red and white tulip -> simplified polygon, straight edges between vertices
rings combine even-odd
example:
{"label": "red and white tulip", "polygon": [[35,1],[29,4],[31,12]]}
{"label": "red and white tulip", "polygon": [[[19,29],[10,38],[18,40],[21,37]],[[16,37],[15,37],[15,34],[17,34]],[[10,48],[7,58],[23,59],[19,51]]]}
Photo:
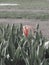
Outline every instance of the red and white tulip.
{"label": "red and white tulip", "polygon": [[23,35],[27,37],[29,34],[31,29],[33,32],[34,30],[33,28],[32,30],[32,26],[26,25],[24,26],[23,27]]}

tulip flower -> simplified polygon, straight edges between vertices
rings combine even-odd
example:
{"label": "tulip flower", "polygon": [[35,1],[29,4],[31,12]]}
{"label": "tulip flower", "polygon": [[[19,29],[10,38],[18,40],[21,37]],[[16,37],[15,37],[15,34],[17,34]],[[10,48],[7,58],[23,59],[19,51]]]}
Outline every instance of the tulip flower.
{"label": "tulip flower", "polygon": [[44,48],[47,49],[49,48],[49,41],[47,41],[46,43],[45,41]]}
{"label": "tulip flower", "polygon": [[27,38],[28,34],[29,36],[30,30],[32,30],[32,27],[28,25],[24,25],[26,26],[23,26],[23,36],[24,34]]}

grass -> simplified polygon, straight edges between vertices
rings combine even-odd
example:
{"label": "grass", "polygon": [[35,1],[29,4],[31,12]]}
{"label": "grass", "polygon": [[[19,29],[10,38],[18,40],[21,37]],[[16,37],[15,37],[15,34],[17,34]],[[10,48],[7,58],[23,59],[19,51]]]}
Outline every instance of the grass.
{"label": "grass", "polygon": [[49,8],[49,2],[46,0],[0,0],[0,3],[4,2],[5,3],[16,3],[20,4],[20,6],[16,6],[16,8],[23,9],[34,9],[32,8],[36,9],[39,8],[40,9]]}
{"label": "grass", "polygon": [[[27,10],[25,9],[32,10],[36,9],[34,10],[38,9],[36,10],[40,9],[38,10],[44,9],[42,10],[47,9],[49,9],[49,2],[46,0],[0,0],[0,3],[4,2],[5,3],[17,3],[21,5],[19,6],[11,7],[7,6],[7,7],[2,6],[4,7],[0,7],[0,9],[5,8],[10,8],[8,9],[13,8],[17,9],[16,10],[18,9]],[[38,19],[44,20],[45,18],[45,20],[49,19],[49,13],[41,13],[37,12],[39,13],[27,12],[28,11],[24,12],[9,12],[5,11],[1,12],[0,10],[0,18],[20,18],[33,19],[33,18]]]}
{"label": "grass", "polygon": [[23,19],[37,19],[44,20],[48,20],[49,18],[49,13],[38,13],[26,12],[0,12],[0,18],[10,18]]}

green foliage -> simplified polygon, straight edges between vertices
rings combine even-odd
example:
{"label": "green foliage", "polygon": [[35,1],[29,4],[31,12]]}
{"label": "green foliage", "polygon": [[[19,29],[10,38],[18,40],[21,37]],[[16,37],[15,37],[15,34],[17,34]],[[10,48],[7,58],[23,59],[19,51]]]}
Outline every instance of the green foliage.
{"label": "green foliage", "polygon": [[[22,32],[23,26],[21,23],[17,28],[17,26],[13,24],[13,25],[14,26],[10,27],[9,23],[6,27],[1,27],[0,30],[1,32],[0,33],[2,37],[0,37],[1,38],[0,41],[1,39],[0,44],[0,65],[4,65],[2,64],[7,65],[8,65],[9,62],[9,65],[13,65],[11,64],[17,65],[18,60],[20,64],[20,60],[22,60],[23,59],[25,63],[25,65],[41,65],[42,62],[42,65],[49,65],[48,62],[49,64],[49,59],[46,60],[44,56],[45,51],[44,47],[45,39],[42,34],[41,30],[39,29],[39,25],[38,23],[35,33],[34,31],[34,35],[33,36],[31,30],[30,33],[28,36],[28,37],[23,36],[23,30]],[[7,55],[9,55],[8,59],[7,56]],[[12,58],[12,62],[11,60]]]}

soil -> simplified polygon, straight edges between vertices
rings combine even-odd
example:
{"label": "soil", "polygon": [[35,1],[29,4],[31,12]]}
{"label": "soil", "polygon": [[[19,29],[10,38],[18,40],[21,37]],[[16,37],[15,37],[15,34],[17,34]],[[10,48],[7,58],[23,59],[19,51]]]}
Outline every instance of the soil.
{"label": "soil", "polygon": [[47,13],[49,13],[49,10],[45,9],[44,10],[38,9],[18,9],[13,7],[7,8],[9,7],[2,7],[1,6],[0,11],[3,11],[12,12],[10,11],[15,12],[28,12],[37,13],[41,12],[40,13],[42,12]]}

